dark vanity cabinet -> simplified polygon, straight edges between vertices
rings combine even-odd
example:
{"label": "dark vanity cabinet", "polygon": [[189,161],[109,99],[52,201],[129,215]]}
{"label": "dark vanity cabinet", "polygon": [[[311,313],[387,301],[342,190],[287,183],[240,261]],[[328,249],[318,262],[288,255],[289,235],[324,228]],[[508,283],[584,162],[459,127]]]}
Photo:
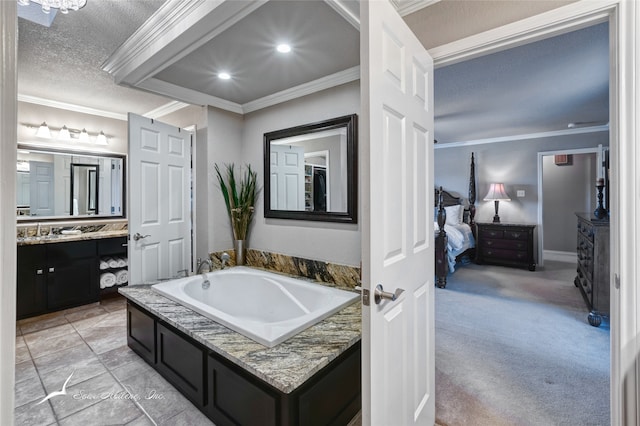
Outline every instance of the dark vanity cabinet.
{"label": "dark vanity cabinet", "polygon": [[19,319],[41,314],[47,312],[47,283],[45,271],[46,271],[46,245],[37,245],[33,246],[17,246],[17,318]]}
{"label": "dark vanity cabinet", "polygon": [[96,245],[95,241],[79,241],[77,242],[40,244],[36,245],[18,246],[17,255],[17,318],[19,319],[61,309],[98,301],[99,296],[97,282]]}
{"label": "dark vanity cabinet", "polygon": [[46,271],[47,275],[47,306],[49,310],[56,310],[85,304],[98,301],[99,297],[97,282],[97,274],[96,241],[77,241],[77,242],[46,244],[47,251],[46,255],[47,265]]}
{"label": "dark vanity cabinet", "polygon": [[21,319],[63,309],[69,308],[99,301],[100,297],[99,278],[99,253],[103,250],[109,250],[113,247],[119,247],[122,253],[122,244],[126,242],[126,237],[96,240],[88,240],[61,242],[49,242],[45,244],[21,245],[17,246],[17,318]]}

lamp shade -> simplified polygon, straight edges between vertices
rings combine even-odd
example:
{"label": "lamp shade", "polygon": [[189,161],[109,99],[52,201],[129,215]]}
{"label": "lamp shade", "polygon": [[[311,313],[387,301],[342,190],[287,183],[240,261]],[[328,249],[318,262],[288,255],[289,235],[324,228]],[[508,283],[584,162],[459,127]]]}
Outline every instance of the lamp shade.
{"label": "lamp shade", "polygon": [[484,201],[510,201],[511,199],[507,194],[504,188],[504,184],[500,183],[492,183],[487,194],[484,198]]}

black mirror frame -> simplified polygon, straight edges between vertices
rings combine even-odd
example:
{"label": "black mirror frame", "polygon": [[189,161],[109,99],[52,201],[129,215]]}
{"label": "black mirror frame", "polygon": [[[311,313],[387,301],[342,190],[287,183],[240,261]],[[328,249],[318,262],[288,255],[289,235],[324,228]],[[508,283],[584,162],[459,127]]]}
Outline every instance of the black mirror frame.
{"label": "black mirror frame", "polygon": [[87,211],[93,210],[97,212],[99,210],[98,206],[99,202],[99,179],[96,179],[95,176],[99,176],[99,171],[100,169],[98,164],[70,163],[70,211],[73,216],[74,202],[73,204],[74,186],[74,181],[75,167],[80,167],[93,168],[93,170],[88,170],[89,174],[93,171],[95,182],[94,207],[92,210],[90,205],[91,199],[91,195],[88,196],[87,205]]}
{"label": "black mirror frame", "polygon": [[38,216],[17,216],[16,219],[18,224],[26,223],[45,222],[63,222],[71,220],[78,221],[118,220],[127,218],[126,214],[127,210],[127,193],[126,191],[127,187],[126,183],[127,175],[127,156],[123,154],[104,152],[66,150],[62,148],[54,147],[50,148],[45,146],[19,143],[17,143],[17,150],[24,150],[57,154],[100,157],[122,159],[122,199],[121,203],[122,211],[122,215],[96,215],[74,216],[61,215],[48,217]]}
{"label": "black mirror frame", "polygon": [[[357,179],[358,174],[357,143],[358,130],[357,115],[354,114],[275,131],[264,134],[264,218],[303,220],[333,222],[357,224],[357,200],[358,196]],[[272,210],[270,204],[271,195],[270,186],[270,145],[271,141],[295,136],[328,130],[342,127],[346,127],[347,137],[347,212],[321,212],[278,210]]]}

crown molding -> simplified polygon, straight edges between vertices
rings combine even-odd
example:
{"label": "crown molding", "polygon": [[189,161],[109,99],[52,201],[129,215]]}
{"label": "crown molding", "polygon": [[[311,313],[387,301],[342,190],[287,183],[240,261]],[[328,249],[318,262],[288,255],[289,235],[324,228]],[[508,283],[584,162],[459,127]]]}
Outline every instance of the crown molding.
{"label": "crown molding", "polygon": [[112,75],[117,84],[136,86],[205,44],[264,4],[266,0],[251,1],[197,0],[169,0],[164,4],[115,51],[102,65],[102,69]]}
{"label": "crown molding", "polygon": [[49,107],[55,108],[102,117],[110,118],[125,121],[127,121],[127,115],[110,111],[101,110],[83,106],[36,97],[34,96],[18,94],[17,101],[22,102],[29,103]]}
{"label": "crown molding", "polygon": [[324,0],[327,5],[333,9],[348,22],[354,27],[358,30],[360,30],[360,26],[359,9],[357,15],[348,8],[345,4],[343,0]]}
{"label": "crown molding", "polygon": [[429,6],[439,2],[441,0],[405,0],[407,1],[399,0],[390,0],[398,12],[403,17]]}
{"label": "crown molding", "polygon": [[429,53],[434,61],[434,67],[438,68],[519,46],[596,24],[600,22],[607,22],[611,12],[618,5],[618,0],[602,0],[598,2],[585,0],[575,2],[531,17],[449,43],[429,49]]}
{"label": "crown molding", "polygon": [[179,86],[154,78],[150,78],[140,83],[138,87],[152,92],[158,94],[190,104],[197,105],[206,105],[211,106],[239,114],[243,114],[243,109],[240,104],[200,92]]}
{"label": "crown molding", "polygon": [[578,128],[566,129],[555,131],[541,132],[524,134],[474,140],[453,142],[449,143],[442,143],[434,144],[434,149],[441,149],[454,148],[486,144],[500,143],[543,138],[551,137],[566,136],[581,134],[604,132],[609,132],[609,124],[604,125]]}
{"label": "crown molding", "polygon": [[333,87],[360,79],[360,66],[356,66],[346,70],[297,86],[293,87],[271,95],[243,104],[242,109],[244,113],[248,113],[291,100],[317,92]]}
{"label": "crown molding", "polygon": [[190,104],[178,101],[172,101],[155,109],[141,115],[149,118],[156,119],[172,113],[180,110],[189,106]]}

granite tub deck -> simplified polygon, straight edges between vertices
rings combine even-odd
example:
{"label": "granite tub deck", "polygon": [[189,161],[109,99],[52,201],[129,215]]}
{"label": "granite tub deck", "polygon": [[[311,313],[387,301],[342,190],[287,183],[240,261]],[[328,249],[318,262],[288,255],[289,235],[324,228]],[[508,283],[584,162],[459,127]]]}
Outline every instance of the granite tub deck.
{"label": "granite tub deck", "polygon": [[359,342],[361,337],[361,308],[359,300],[326,319],[273,348],[268,348],[153,291],[150,285],[137,285],[119,289],[120,293],[128,299],[226,359],[269,384],[283,393],[291,393],[333,360]]}

